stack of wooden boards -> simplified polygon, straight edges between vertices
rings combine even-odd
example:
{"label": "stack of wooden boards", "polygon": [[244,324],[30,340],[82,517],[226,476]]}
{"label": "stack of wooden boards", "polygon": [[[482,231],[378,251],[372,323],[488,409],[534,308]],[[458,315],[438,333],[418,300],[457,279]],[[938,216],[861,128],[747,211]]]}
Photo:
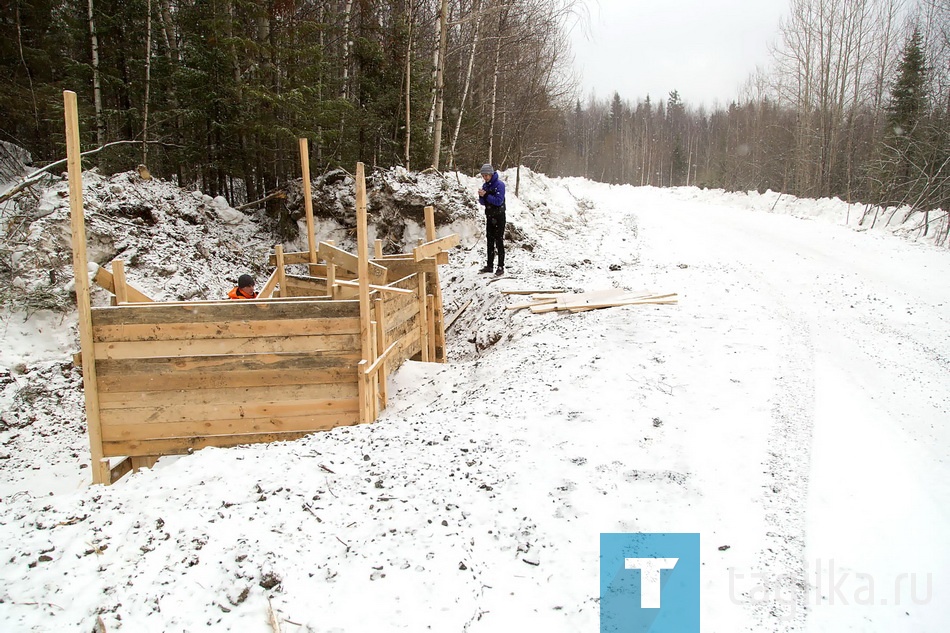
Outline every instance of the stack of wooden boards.
{"label": "stack of wooden boards", "polygon": [[618,288],[578,293],[568,293],[562,290],[513,290],[503,291],[503,294],[514,295],[530,295],[530,301],[507,306],[508,310],[530,309],[534,313],[543,313],[559,311],[582,312],[596,309],[629,305],[665,305],[677,303],[677,294],[660,294],[649,290],[629,291]]}

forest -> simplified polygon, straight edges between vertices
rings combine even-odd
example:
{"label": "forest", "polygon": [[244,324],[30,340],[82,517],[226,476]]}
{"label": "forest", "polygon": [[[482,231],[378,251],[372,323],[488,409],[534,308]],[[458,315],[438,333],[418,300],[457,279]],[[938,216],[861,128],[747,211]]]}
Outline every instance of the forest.
{"label": "forest", "polygon": [[950,191],[950,0],[791,0],[772,43],[772,64],[753,69],[730,103],[706,108],[683,102],[673,85],[667,95],[583,96],[571,64],[570,33],[590,19],[590,6],[579,0],[11,0],[0,11],[0,140],[26,148],[38,167],[63,157],[62,89],[79,93],[84,149],[106,147],[88,160],[106,173],[143,164],[156,175],[227,198],[235,205],[261,198],[299,175],[297,138],[308,137],[314,171],[362,162],[375,166],[474,172],[486,160],[503,169],[523,165],[554,176],[578,175],[610,183],[663,186],[693,185],[731,190],[771,189],[806,197],[837,196],[850,201],[925,209],[947,208]]}

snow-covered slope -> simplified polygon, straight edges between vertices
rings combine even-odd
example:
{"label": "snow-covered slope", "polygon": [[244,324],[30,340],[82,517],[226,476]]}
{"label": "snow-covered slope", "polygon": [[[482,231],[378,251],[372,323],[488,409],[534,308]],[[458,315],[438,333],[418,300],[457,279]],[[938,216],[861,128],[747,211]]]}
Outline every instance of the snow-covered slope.
{"label": "snow-covered slope", "polygon": [[[519,196],[509,199],[509,276],[500,280],[476,274],[484,259],[479,217],[460,208],[452,224],[465,238],[442,273],[448,313],[468,306],[449,333],[449,365],[409,363],[390,379],[390,406],[374,425],[338,429],[290,443],[202,451],[159,463],[108,488],[85,486],[79,464],[86,460],[78,376],[64,361],[40,353],[10,365],[2,403],[20,422],[1,431],[0,622],[4,630],[90,629],[100,615],[109,631],[268,630],[271,611],[286,631],[419,631],[595,630],[599,618],[598,535],[603,532],[698,532],[702,535],[702,630],[942,632],[950,621],[947,584],[950,484],[949,385],[950,329],[950,256],[946,248],[895,238],[889,230],[857,231],[844,225],[845,204],[696,190],[613,187],[578,179],[552,179],[523,170]],[[679,293],[680,305],[630,307],[566,315],[508,312],[501,290],[554,287],[582,290],[617,287]],[[22,329],[39,351],[63,326],[34,319],[23,325],[8,322],[7,348]],[[864,573],[875,581],[874,606],[862,604],[867,582]],[[452,174],[473,197],[479,181]],[[37,392],[11,402],[27,383]],[[502,174],[514,192],[514,170]]]}

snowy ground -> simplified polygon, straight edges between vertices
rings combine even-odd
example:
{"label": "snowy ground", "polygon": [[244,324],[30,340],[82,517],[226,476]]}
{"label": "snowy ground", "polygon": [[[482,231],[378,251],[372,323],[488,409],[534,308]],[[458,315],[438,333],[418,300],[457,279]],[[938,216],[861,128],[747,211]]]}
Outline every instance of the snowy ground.
{"label": "snowy ground", "polygon": [[[611,187],[579,179],[551,180],[527,172],[507,217],[531,249],[510,249],[509,278],[493,281],[474,272],[484,263],[473,226],[443,274],[447,310],[472,302],[449,335],[450,365],[408,363],[390,380],[391,405],[374,425],[339,429],[291,443],[204,451],[163,461],[108,488],[85,486],[83,423],[50,429],[42,411],[33,411],[34,422],[0,432],[2,446],[36,447],[30,471],[9,467],[23,457],[4,453],[0,462],[0,629],[5,631],[90,630],[99,614],[109,631],[268,631],[271,609],[284,631],[596,631],[599,616],[598,537],[601,532],[700,532],[703,631],[852,631],[936,633],[949,630],[950,512],[950,251],[894,236],[887,230],[854,230],[859,212],[841,203],[683,189]],[[507,312],[501,290],[548,286],[591,291],[612,286],[679,293],[680,305],[628,307],[566,315]],[[48,358],[43,387],[77,412],[76,377],[54,345],[64,326],[35,319],[8,325],[4,346],[12,353],[29,341],[32,364]],[[42,468],[43,456],[54,451],[78,456],[51,469]]]}

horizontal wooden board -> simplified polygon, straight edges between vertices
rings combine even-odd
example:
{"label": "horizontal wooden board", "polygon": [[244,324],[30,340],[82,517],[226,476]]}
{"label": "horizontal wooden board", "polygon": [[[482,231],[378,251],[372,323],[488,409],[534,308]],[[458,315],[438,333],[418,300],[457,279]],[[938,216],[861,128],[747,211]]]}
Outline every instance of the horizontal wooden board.
{"label": "horizontal wooden board", "polygon": [[[284,265],[304,264],[310,262],[309,251],[305,251],[303,252],[285,252],[282,257]],[[276,266],[277,260],[276,254],[271,254],[269,257],[269,266]]]}
{"label": "horizontal wooden board", "polygon": [[413,249],[414,260],[418,262],[426,258],[434,257],[437,253],[451,249],[459,244],[460,238],[458,234],[452,234],[426,243]]}
{"label": "horizontal wooden board", "polygon": [[272,433],[326,430],[338,426],[351,424],[358,419],[358,411],[314,415],[201,421],[197,422],[192,421],[176,423],[111,425],[103,427],[103,441],[110,442],[137,440],[144,441],[177,438],[190,438],[207,436],[246,435],[252,433]]}
{"label": "horizontal wooden board", "polygon": [[154,341],[113,342],[94,343],[95,359],[179,357],[266,353],[308,352],[313,353],[324,351],[352,351],[361,349],[359,334],[343,334],[337,335],[286,336],[250,338],[180,340]]}
{"label": "horizontal wooden board", "polygon": [[419,305],[417,301],[412,304],[408,305],[393,313],[387,313],[386,319],[387,331],[388,332],[402,325],[407,321],[418,318],[419,309]]}
{"label": "horizontal wooden board", "polygon": [[129,392],[99,392],[99,405],[101,410],[166,406],[170,404],[183,405],[201,405],[324,399],[339,399],[356,398],[358,394],[356,378],[351,377],[347,382],[332,382],[313,384],[284,384],[272,386],[225,387],[204,389],[148,390]]}
{"label": "horizontal wooden board", "polygon": [[390,279],[401,279],[409,275],[419,272],[425,272],[431,274],[436,273],[438,268],[435,258],[428,258],[416,263],[410,256],[408,259],[392,260],[378,259],[374,261],[388,268]]}
{"label": "horizontal wooden board", "polygon": [[389,373],[393,372],[401,366],[406,360],[411,358],[421,352],[420,335],[419,327],[413,330],[408,332],[401,337],[399,346],[392,354],[386,363],[386,368]]}
{"label": "horizontal wooden board", "polygon": [[[296,440],[313,432],[327,430],[340,426],[355,425],[359,423],[357,414],[340,422],[322,421],[311,418],[313,429],[275,433],[256,433],[186,437],[174,437],[152,440],[127,440],[102,442],[104,456],[111,457],[115,456],[164,455],[185,454],[198,449],[212,446],[227,447],[258,443]],[[291,423],[291,419],[283,419],[282,422],[286,425]]]}
{"label": "horizontal wooden board", "polygon": [[164,423],[193,422],[202,422],[214,420],[233,419],[272,418],[358,411],[358,397],[345,399],[330,399],[271,402],[250,401],[225,404],[179,404],[173,399],[166,405],[154,407],[112,409],[101,409],[100,414],[102,428],[117,425],[144,425]]}
{"label": "horizontal wooden board", "polygon": [[135,324],[94,326],[93,337],[95,342],[118,342],[242,338],[254,338],[259,337],[337,334],[359,334],[359,317],[312,319],[287,319],[248,321],[224,321],[220,322]]}
{"label": "horizontal wooden board", "polygon": [[251,386],[334,383],[356,379],[356,366],[361,357],[359,351],[345,353],[299,354],[245,354],[228,356],[134,359],[105,359],[96,362],[97,380],[100,393],[192,389],[237,388]]}
{"label": "horizontal wooden board", "polygon": [[151,303],[92,308],[92,321],[94,326],[165,323],[187,323],[302,319],[359,317],[359,301],[332,301],[315,299],[299,299],[288,301],[262,300],[230,300],[226,302],[165,304],[161,303]]}
{"label": "horizontal wooden board", "polygon": [[[331,245],[321,241],[318,251],[321,259],[354,273],[358,273],[359,258],[355,255]],[[368,274],[370,283],[381,284],[385,284],[388,272],[386,268],[368,261]]]}

